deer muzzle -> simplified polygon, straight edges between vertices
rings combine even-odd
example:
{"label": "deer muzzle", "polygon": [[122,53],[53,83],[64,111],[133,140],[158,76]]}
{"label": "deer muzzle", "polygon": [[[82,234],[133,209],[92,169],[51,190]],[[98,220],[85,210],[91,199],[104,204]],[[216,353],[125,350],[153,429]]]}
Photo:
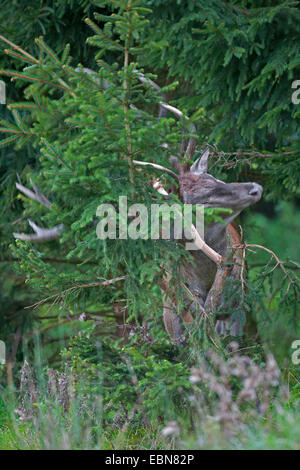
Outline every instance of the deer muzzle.
{"label": "deer muzzle", "polygon": [[262,186],[256,183],[252,183],[252,187],[249,192],[249,196],[253,197],[255,202],[259,200],[261,197],[263,190]]}

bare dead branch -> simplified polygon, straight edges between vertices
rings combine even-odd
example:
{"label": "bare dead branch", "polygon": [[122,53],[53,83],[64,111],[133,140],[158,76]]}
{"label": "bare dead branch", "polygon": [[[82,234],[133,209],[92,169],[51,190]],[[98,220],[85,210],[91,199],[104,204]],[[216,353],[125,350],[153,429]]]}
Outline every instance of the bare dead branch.
{"label": "bare dead branch", "polygon": [[216,156],[213,166],[218,166],[218,163],[221,162],[223,167],[227,169],[235,168],[240,164],[247,164],[250,166],[253,160],[260,158],[260,159],[271,158],[269,159],[275,158],[279,156],[283,158],[297,153],[297,151],[291,151],[276,153],[262,153],[258,151],[252,150],[240,150],[236,152],[227,152],[219,151],[214,147],[213,151]]}
{"label": "bare dead branch", "polygon": [[288,286],[284,296],[286,296],[290,288],[290,286],[295,282],[287,271],[284,265],[284,262],[279,259],[272,250],[269,249],[261,245],[255,244],[250,244],[244,243],[246,244],[236,246],[236,245],[232,247],[235,248],[241,248],[244,250],[254,251],[250,249],[253,248],[258,248],[263,250],[270,254],[272,259],[273,259],[277,262],[275,264],[267,274],[270,274],[279,266],[285,275],[285,276],[288,280]]}

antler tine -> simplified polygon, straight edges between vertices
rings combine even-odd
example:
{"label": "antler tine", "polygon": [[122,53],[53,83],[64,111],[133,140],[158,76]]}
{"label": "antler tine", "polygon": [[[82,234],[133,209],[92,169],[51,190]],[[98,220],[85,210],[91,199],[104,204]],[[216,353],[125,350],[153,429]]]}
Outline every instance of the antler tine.
{"label": "antler tine", "polygon": [[45,229],[38,226],[32,221],[28,220],[29,225],[32,227],[35,233],[33,234],[17,233],[13,233],[13,236],[17,239],[23,240],[24,241],[28,241],[43,242],[55,239],[58,239],[63,231],[63,224],[60,224],[52,228]]}
{"label": "antler tine", "polygon": [[[188,117],[183,114],[179,109],[166,103],[166,97],[162,91],[160,86],[152,80],[146,77],[140,72],[136,72],[139,80],[143,83],[145,83],[152,87],[160,93],[163,101],[160,102],[160,108],[159,117],[165,117],[167,112],[168,111],[172,112],[178,119],[184,119],[188,121],[188,125],[191,134],[197,135],[196,128],[194,124],[190,121]],[[197,139],[191,136],[186,147],[185,138],[183,138],[181,147],[184,154],[184,158],[188,159],[192,159],[197,143]]]}
{"label": "antler tine", "polygon": [[[90,76],[91,76],[92,80],[100,86],[101,80],[97,72],[89,68],[85,67],[77,67],[73,70],[77,73],[82,73],[82,72]],[[105,91],[110,85],[105,79],[103,82],[103,87]]]}
{"label": "antler tine", "polygon": [[179,180],[178,176],[176,173],[169,169],[158,164],[155,164],[151,162],[145,162],[141,161],[133,160],[133,162],[135,165],[148,166],[152,166],[152,167],[163,171],[167,173],[171,176],[177,181]]}
{"label": "antler tine", "polygon": [[[60,224],[52,228],[42,228],[38,226],[32,221],[28,219],[29,226],[31,226],[35,233],[31,234],[19,233],[13,233],[13,236],[17,239],[23,240],[24,241],[43,242],[55,239],[58,239],[63,231],[63,224]],[[24,186],[20,183],[16,183],[16,187],[24,194],[31,199],[36,201],[50,209],[51,203],[48,199],[38,188],[30,179],[31,184],[33,188],[34,192]]]}
{"label": "antler tine", "polygon": [[[160,105],[164,107],[166,109],[171,112],[179,119],[184,119],[188,121],[188,128],[190,129],[190,133],[196,135],[197,135],[196,127],[195,127],[194,123],[191,122],[188,117],[183,114],[179,109],[175,107],[165,103],[160,103]],[[186,149],[185,148],[184,158],[188,159],[192,159],[197,143],[197,139],[194,137],[190,137]],[[184,150],[185,144],[184,146],[184,141],[185,139],[183,137],[182,145]]]}
{"label": "antler tine", "polygon": [[[166,100],[166,95],[162,91],[160,86],[152,80],[144,76],[143,73],[135,71],[140,82],[145,83],[153,88],[160,93],[163,102],[167,101]],[[159,113],[159,117],[166,117],[167,113],[166,109],[162,106],[162,103],[158,103],[160,104]]]}
{"label": "antler tine", "polygon": [[20,183],[16,183],[16,188],[24,194],[31,199],[36,201],[42,204],[48,208],[51,206],[51,202],[48,199],[38,188],[34,183],[30,180],[32,186],[34,190],[34,192],[24,186]]}
{"label": "antler tine", "polygon": [[[166,117],[168,111],[172,112],[179,120],[183,118],[188,121],[189,121],[188,125],[190,129],[192,134],[196,135],[197,134],[195,126],[192,122],[190,122],[187,116],[184,116],[182,112],[178,109],[166,103],[167,100],[164,92],[162,92],[161,87],[155,82],[149,78],[145,77],[143,73],[135,70],[137,76],[141,83],[145,83],[153,88],[160,93],[162,100],[159,104],[159,117]],[[190,137],[187,146],[185,142],[187,139],[183,138],[181,147],[183,152],[186,159],[192,159],[196,146],[197,142],[196,138]],[[94,76],[96,83],[100,84],[100,79],[97,75],[97,72],[93,70],[86,67],[77,67],[73,70],[78,73],[83,72],[89,75]],[[104,89],[107,89],[109,87],[109,83],[105,81],[104,84]]]}

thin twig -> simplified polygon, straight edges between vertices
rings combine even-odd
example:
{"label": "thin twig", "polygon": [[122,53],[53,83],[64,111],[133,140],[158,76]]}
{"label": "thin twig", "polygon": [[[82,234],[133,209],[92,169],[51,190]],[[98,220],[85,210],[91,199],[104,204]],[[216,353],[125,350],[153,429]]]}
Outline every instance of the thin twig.
{"label": "thin twig", "polygon": [[250,244],[244,243],[246,244],[238,245],[234,245],[233,248],[239,248],[245,250],[251,248],[258,248],[263,250],[267,252],[271,255],[271,257],[275,259],[276,263],[274,267],[267,273],[267,275],[271,273],[279,266],[282,270],[289,281],[287,289],[284,295],[285,296],[286,296],[290,288],[291,284],[295,282],[287,271],[284,265],[284,262],[279,259],[272,250],[269,249],[261,245],[255,244]]}
{"label": "thin twig", "polygon": [[24,307],[26,308],[24,309],[32,308],[36,308],[51,299],[55,298],[54,303],[65,294],[73,291],[77,289],[87,288],[91,287],[102,286],[100,287],[105,287],[119,281],[126,279],[129,276],[127,275],[120,277],[100,282],[89,283],[87,284],[80,284],[69,288],[64,291],[60,292],[62,293],[52,295],[32,305]]}

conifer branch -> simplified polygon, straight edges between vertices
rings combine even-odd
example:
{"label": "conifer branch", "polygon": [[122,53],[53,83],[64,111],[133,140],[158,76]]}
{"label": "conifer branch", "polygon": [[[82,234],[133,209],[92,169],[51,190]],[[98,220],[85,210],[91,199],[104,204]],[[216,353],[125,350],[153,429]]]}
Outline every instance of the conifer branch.
{"label": "conifer branch", "polygon": [[68,293],[70,293],[77,289],[80,289],[94,287],[105,287],[120,281],[125,280],[128,276],[129,275],[125,275],[120,277],[98,282],[83,284],[76,285],[65,290],[58,294],[55,294],[48,297],[32,305],[25,307],[26,309],[31,308],[35,308],[45,303],[49,300],[51,299],[55,299],[54,303],[58,301],[58,299],[62,298],[62,296]]}
{"label": "conifer branch", "polygon": [[[127,143],[128,159],[129,167],[130,181],[133,187],[135,183],[134,178],[134,167],[132,155],[131,131],[128,117],[129,103],[129,94],[128,73],[129,59],[129,55],[131,36],[131,30],[127,35],[125,43],[124,56],[124,79],[123,83],[124,97],[124,104],[125,124],[125,128],[127,139]],[[131,0],[129,0],[128,9],[130,9],[131,5]]]}

